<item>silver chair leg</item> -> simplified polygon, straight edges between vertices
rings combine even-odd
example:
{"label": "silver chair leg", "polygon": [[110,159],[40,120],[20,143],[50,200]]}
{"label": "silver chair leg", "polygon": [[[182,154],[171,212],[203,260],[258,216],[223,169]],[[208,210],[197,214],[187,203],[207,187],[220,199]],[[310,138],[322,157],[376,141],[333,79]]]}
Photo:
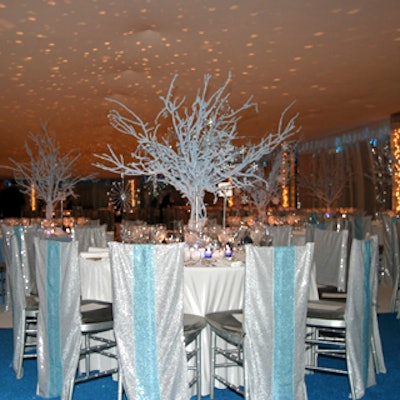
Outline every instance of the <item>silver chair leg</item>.
{"label": "silver chair leg", "polygon": [[202,384],[201,377],[201,334],[199,334],[196,339],[196,373],[197,377],[196,375],[197,382],[196,380],[197,396],[197,400],[201,400],[201,386],[202,388],[201,382]]}
{"label": "silver chair leg", "polygon": [[123,394],[123,389],[122,378],[122,374],[121,370],[119,370],[118,375],[118,400],[122,400]]}
{"label": "silver chair leg", "polygon": [[215,371],[215,360],[216,354],[215,352],[217,335],[212,331],[211,332],[211,348],[210,369],[210,400],[214,400],[214,393],[215,377],[214,379]]}

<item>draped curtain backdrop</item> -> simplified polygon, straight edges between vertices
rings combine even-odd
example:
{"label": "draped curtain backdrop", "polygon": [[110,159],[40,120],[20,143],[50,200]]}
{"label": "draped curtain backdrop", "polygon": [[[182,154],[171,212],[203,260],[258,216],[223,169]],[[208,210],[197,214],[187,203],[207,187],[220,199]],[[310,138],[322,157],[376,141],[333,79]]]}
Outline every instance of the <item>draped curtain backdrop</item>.
{"label": "draped curtain backdrop", "polygon": [[[317,196],[308,188],[302,187],[302,178],[309,179],[311,175],[317,184],[327,191],[329,182],[331,191],[337,185],[340,195],[331,206],[332,209],[343,208],[353,208],[373,215],[377,212],[391,208],[391,178],[389,165],[391,161],[390,150],[390,120],[386,120],[339,137],[325,138],[324,140],[300,144],[297,157],[298,187],[298,195],[297,204],[303,208],[327,208],[326,202]],[[339,186],[344,182],[344,187]]]}

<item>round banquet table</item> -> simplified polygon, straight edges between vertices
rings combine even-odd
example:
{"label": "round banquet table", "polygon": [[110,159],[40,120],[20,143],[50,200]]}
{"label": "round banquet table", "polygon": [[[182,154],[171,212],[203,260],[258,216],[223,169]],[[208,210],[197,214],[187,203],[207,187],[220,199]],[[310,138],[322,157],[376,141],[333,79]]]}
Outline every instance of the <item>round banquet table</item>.
{"label": "round banquet table", "polygon": [[[210,312],[217,311],[242,308],[243,300],[244,268],[244,263],[239,261],[229,261],[224,259],[210,261],[206,260],[188,263],[184,270],[184,312],[203,316]],[[81,290],[82,300],[90,300],[112,302],[111,274],[108,253],[80,253]],[[202,377],[202,395],[209,395],[210,385],[210,355],[209,351],[210,341],[209,327],[203,330],[201,337]],[[231,380],[237,383],[244,383],[240,371],[231,368],[226,372]]]}

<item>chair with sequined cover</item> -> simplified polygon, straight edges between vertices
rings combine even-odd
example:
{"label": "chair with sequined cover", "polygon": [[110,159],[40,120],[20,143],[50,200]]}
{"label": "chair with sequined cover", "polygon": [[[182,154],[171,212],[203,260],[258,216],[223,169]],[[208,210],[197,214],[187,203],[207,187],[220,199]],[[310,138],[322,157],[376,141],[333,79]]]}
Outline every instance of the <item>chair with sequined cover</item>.
{"label": "chair with sequined cover", "polygon": [[114,327],[117,343],[117,351],[120,364],[119,397],[121,399],[123,390],[128,399],[164,399],[185,400],[189,399],[189,375],[184,341],[183,300],[184,243],[166,244],[129,244],[109,242],[111,265],[114,315]]}
{"label": "chair with sequined cover", "polygon": [[[93,353],[103,357],[115,359],[115,341],[113,337],[113,319],[111,304],[88,310],[81,310],[80,289],[80,280],[78,256],[78,242],[68,239],[38,239],[34,240],[37,272],[37,282],[40,303],[39,307],[38,330],[38,368],[37,394],[42,397],[59,397],[63,400],[72,400],[74,384],[111,375],[117,372],[118,368],[113,367],[105,370],[97,371],[90,371],[90,358]],[[83,363],[83,373],[78,368],[80,359]],[[112,338],[106,338],[104,334],[110,334]]]}
{"label": "chair with sequined cover", "polygon": [[[309,302],[307,318],[307,326],[311,333],[306,340],[307,347],[312,351],[311,363],[306,366],[308,370],[327,373],[344,374],[348,376],[352,400],[358,399],[364,396],[366,388],[375,384],[375,373],[382,373],[386,372],[382,349],[376,312],[378,255],[378,240],[376,236],[366,240],[353,239],[351,246],[349,265],[348,290],[345,303],[331,300],[318,300]],[[344,359],[344,365],[326,361],[332,359]]]}
{"label": "chair with sequined cover", "polygon": [[[302,246],[280,246],[265,247],[246,245],[246,263],[243,313],[239,310],[229,310],[207,314],[206,319],[211,329],[212,336],[211,345],[211,377],[210,398],[214,399],[214,387],[217,381],[248,399],[271,399],[275,400],[286,398],[305,400],[307,396],[304,378],[305,366],[305,351],[304,340],[306,329],[306,316],[311,268],[313,257],[313,242]],[[230,382],[218,372],[231,367],[241,367],[244,372],[244,388],[233,382]],[[216,345],[217,338],[228,343],[228,347]]]}
{"label": "chair with sequined cover", "polygon": [[5,239],[7,243],[5,252],[6,258],[6,266],[10,284],[10,305],[12,312],[14,348],[13,351],[13,361],[12,363],[17,379],[22,378],[23,374],[23,360],[29,358],[36,358],[36,352],[37,319],[38,315],[38,297],[27,294],[26,283],[22,267],[20,248],[20,243],[16,234],[8,234]]}
{"label": "chair with sequined cover", "polygon": [[78,225],[74,226],[72,233],[73,238],[79,243],[78,248],[79,252],[84,252],[88,251],[89,247],[96,247],[103,248],[107,247],[107,237],[106,233],[107,225],[103,224],[104,225],[86,225],[80,226]]}

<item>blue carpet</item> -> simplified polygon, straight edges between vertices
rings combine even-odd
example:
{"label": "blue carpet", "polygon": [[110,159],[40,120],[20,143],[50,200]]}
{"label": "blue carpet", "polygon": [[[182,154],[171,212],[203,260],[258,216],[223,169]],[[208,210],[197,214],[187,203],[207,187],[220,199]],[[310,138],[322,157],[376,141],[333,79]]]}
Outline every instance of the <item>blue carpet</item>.
{"label": "blue carpet", "polygon": [[[363,400],[400,400],[400,320],[397,320],[394,314],[379,314],[379,321],[387,369],[389,373],[377,375],[377,385],[368,389]],[[17,380],[10,365],[12,354],[12,329],[0,329],[0,373],[1,393],[0,398],[4,400],[42,399],[35,395],[37,374],[36,372],[36,360],[24,360],[24,378]],[[333,400],[348,399],[349,387],[346,376],[336,376],[329,374],[314,374],[306,376],[306,381],[309,400]],[[117,383],[110,378],[104,378],[75,386],[74,400],[112,399],[116,399]],[[216,390],[215,400],[234,400],[242,398],[227,390]],[[208,400],[208,396],[202,398]]]}

